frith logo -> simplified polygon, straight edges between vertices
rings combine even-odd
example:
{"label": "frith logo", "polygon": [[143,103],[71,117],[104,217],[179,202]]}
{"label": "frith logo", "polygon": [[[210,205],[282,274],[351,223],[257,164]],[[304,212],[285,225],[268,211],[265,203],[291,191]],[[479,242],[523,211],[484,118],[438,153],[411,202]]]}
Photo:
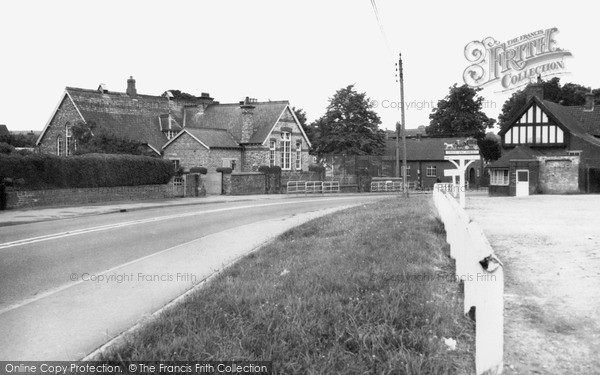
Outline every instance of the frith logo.
{"label": "frith logo", "polygon": [[539,30],[521,36],[502,43],[491,37],[486,38],[481,41],[471,41],[465,48],[464,54],[468,61],[473,64],[466,68],[463,74],[463,78],[466,84],[472,87],[480,87],[499,82],[504,90],[510,90],[526,84],[536,77],[565,73],[564,57],[572,56],[570,52],[557,47],[556,42],[553,37],[558,31],[557,27],[544,30]]}

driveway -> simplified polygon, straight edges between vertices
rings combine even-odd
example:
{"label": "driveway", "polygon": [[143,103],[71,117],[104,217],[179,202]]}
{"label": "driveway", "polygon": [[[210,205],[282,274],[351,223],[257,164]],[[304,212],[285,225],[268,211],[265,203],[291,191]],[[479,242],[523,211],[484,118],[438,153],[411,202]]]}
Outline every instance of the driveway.
{"label": "driveway", "polygon": [[600,195],[537,195],[525,198],[473,196],[467,198],[467,211],[473,220],[480,224],[505,267],[505,374],[600,374],[600,283]]}

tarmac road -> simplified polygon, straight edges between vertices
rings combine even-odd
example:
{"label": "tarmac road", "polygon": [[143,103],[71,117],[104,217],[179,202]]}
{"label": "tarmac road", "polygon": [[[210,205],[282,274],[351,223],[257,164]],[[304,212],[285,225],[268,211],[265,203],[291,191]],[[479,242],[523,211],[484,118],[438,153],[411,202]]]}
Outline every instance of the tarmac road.
{"label": "tarmac road", "polygon": [[0,227],[0,360],[73,360],[80,359],[193,287],[228,264],[290,228],[310,219],[351,206],[374,201],[386,196],[358,195],[352,196],[301,198],[154,208],[140,211],[117,213]]}

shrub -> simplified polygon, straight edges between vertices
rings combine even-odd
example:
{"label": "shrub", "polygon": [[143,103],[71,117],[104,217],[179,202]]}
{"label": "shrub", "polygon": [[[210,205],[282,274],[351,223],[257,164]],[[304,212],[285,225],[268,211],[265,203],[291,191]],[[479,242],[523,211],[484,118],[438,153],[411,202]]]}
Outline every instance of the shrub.
{"label": "shrub", "polygon": [[0,154],[10,154],[14,152],[15,150],[15,148],[11,145],[5,142],[0,142]]}
{"label": "shrub", "polygon": [[191,168],[190,169],[190,173],[193,174],[202,174],[204,175],[208,173],[207,168],[203,167],[193,167]]}
{"label": "shrub", "polygon": [[270,167],[270,173],[273,174],[277,175],[281,175],[282,171],[281,167],[275,165]]}
{"label": "shrub", "polygon": [[319,164],[310,164],[308,168],[309,170],[310,171],[315,172],[321,174],[325,171],[325,167]]}
{"label": "shrub", "polygon": [[217,170],[215,171],[220,172],[226,174],[231,174],[232,172],[232,168],[226,167],[220,167],[215,169]]}
{"label": "shrub", "polygon": [[258,171],[265,174],[269,174],[270,173],[270,169],[271,167],[267,165],[262,165],[258,167]]}
{"label": "shrub", "polygon": [[79,156],[61,157],[53,155],[31,154],[23,156],[16,154],[11,155],[0,155],[0,179],[5,178],[20,179],[24,181],[23,188],[31,189],[127,186],[168,183],[174,173],[171,161],[151,157],[128,155],[98,154],[88,154]]}

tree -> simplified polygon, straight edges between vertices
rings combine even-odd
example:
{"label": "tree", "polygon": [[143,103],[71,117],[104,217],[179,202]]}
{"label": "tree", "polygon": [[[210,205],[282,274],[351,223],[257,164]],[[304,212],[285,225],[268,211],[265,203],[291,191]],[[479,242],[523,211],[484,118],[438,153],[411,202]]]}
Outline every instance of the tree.
{"label": "tree", "polygon": [[[195,100],[198,98],[197,97],[191,94],[177,90],[172,90],[174,89],[170,90],[169,90],[173,96],[173,99],[190,100]],[[165,91],[162,95],[162,96],[166,96],[167,95],[167,91]]]}
{"label": "tree", "polygon": [[[579,84],[567,83],[561,86],[559,77],[555,77],[547,81],[540,81],[544,92],[542,99],[568,106],[575,106],[585,104],[585,94],[589,92],[589,88]],[[517,114],[525,105],[527,101],[527,88],[514,93],[503,105],[502,110],[498,117],[500,127],[504,126],[514,118]],[[591,91],[594,95],[596,104],[600,102],[600,89],[595,89]]]}
{"label": "tree", "polygon": [[481,110],[484,98],[477,95],[481,88],[472,88],[465,84],[461,86],[454,84],[450,89],[449,93],[444,99],[440,100],[430,115],[430,124],[426,129],[426,133],[433,136],[458,137],[473,137],[481,141],[485,135],[486,129],[493,127],[495,120],[488,118],[486,114]]}
{"label": "tree", "polygon": [[382,155],[385,147],[385,133],[377,127],[382,123],[377,113],[372,110],[372,106],[365,93],[359,93],[354,89],[354,85],[350,85],[337,91],[332,97],[324,115],[311,125],[313,154],[320,156],[326,154],[369,155]]}
{"label": "tree", "polygon": [[501,148],[499,136],[491,132],[488,132],[483,139],[478,140],[478,145],[481,155],[485,161],[490,162],[497,160],[501,157]]}
{"label": "tree", "polygon": [[314,137],[314,129],[311,125],[307,124],[307,118],[306,113],[303,109],[294,107],[292,107],[292,110],[300,123],[300,125],[311,142],[312,144]]}

